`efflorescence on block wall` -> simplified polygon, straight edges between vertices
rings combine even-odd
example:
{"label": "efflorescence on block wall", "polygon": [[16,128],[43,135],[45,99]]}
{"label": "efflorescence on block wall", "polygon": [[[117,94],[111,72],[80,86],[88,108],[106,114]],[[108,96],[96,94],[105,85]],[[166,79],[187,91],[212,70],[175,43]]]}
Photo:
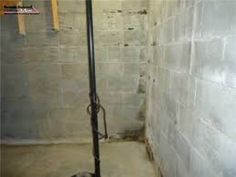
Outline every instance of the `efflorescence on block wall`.
{"label": "efflorescence on block wall", "polygon": [[235,53],[236,45],[236,1],[207,1],[203,0],[181,1],[169,1],[163,0],[159,1],[151,0],[149,6],[149,64],[148,68],[150,79],[148,83],[148,99],[146,125],[146,134],[152,147],[157,167],[164,177],[236,177],[236,128],[235,130],[236,121],[235,117],[236,113],[236,51]]}

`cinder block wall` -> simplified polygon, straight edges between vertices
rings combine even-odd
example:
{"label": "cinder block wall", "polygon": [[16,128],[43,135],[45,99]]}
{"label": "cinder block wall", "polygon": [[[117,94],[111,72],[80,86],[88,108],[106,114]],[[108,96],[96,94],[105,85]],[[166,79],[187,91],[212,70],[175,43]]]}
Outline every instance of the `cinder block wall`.
{"label": "cinder block wall", "polygon": [[[17,20],[15,16],[1,16],[1,67],[2,71],[1,80],[1,102],[2,106],[1,115],[1,136],[3,141],[7,143],[40,143],[63,142],[85,142],[90,141],[90,122],[89,117],[86,113],[86,108],[89,103],[88,96],[88,85],[86,31],[85,2],[81,0],[59,0],[60,32],[54,32],[52,28],[51,9],[50,1],[25,1],[25,4],[33,5],[39,9],[42,14],[35,16],[26,16],[26,36],[19,36],[18,31]],[[145,81],[145,73],[147,50],[147,5],[147,1],[124,1],[96,0],[94,4],[94,26],[96,53],[98,93],[104,106],[107,110],[107,118],[109,135],[124,137],[142,134],[144,125],[145,97],[146,88]]]}
{"label": "cinder block wall", "polygon": [[157,169],[162,172],[163,177],[236,177],[236,61],[236,3],[234,0],[230,1],[207,1],[203,0],[181,1],[169,1],[163,0],[157,1],[151,0],[149,7],[149,54],[149,69],[150,80],[149,80],[146,130],[146,134],[153,150]]}

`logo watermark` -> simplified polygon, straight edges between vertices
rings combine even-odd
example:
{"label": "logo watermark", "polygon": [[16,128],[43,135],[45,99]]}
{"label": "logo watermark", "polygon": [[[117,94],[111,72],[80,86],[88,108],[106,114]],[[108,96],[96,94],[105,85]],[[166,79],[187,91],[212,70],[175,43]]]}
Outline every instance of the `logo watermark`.
{"label": "logo watermark", "polygon": [[18,15],[16,14],[21,15],[36,15],[41,13],[36,9],[36,8],[31,5],[32,6],[2,6],[4,7],[0,10],[2,11],[1,14],[6,15]]}

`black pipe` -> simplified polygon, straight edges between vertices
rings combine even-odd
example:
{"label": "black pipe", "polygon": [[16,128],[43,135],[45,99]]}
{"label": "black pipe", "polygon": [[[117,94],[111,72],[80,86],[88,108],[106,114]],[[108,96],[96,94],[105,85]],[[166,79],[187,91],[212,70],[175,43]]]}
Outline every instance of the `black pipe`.
{"label": "black pipe", "polygon": [[94,176],[97,177],[101,177],[100,172],[100,164],[99,145],[98,125],[97,114],[97,101],[96,82],[95,62],[94,43],[93,24],[93,19],[92,4],[92,0],[86,0],[86,9],[87,29],[87,36],[88,52],[89,72],[90,96],[91,110],[91,124],[92,128],[93,144],[94,164],[95,169],[94,170]]}

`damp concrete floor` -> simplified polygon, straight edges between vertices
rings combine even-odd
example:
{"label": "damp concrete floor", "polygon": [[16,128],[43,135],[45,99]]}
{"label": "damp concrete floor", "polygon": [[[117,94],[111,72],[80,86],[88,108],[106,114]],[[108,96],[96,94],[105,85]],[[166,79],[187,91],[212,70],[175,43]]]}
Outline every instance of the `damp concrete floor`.
{"label": "damp concrete floor", "polygon": [[[90,144],[79,145],[73,144],[66,145],[22,146],[2,146],[1,151],[1,177],[68,177],[80,171],[92,171],[93,167],[92,148]],[[155,177],[153,165],[149,160],[146,152],[144,144],[136,142],[115,142],[111,143],[101,143],[101,159],[102,177]]]}

